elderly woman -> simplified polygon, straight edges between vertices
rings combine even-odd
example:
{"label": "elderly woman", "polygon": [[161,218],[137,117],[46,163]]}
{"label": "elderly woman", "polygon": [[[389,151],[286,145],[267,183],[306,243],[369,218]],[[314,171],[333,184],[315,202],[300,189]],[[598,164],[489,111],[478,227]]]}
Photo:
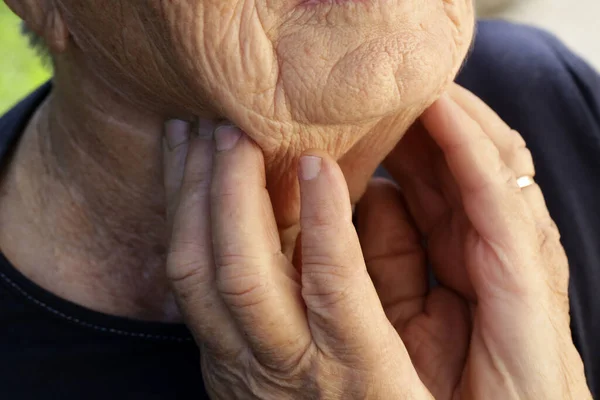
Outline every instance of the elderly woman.
{"label": "elderly woman", "polygon": [[[1,119],[3,173],[0,205],[1,391],[10,399],[56,398],[373,399],[591,399],[584,371],[593,390],[600,380],[599,307],[594,297],[600,226],[594,203],[593,170],[598,167],[598,98],[591,90],[597,75],[552,39],[531,29],[481,24],[472,56],[458,81],[477,92],[531,143],[550,208],[562,232],[572,270],[572,322],[569,314],[568,261],[534,175],[533,163],[521,137],[474,95],[452,83],[471,44],[474,28],[471,1],[268,0],[108,1],[5,0],[51,51],[54,79]],[[383,162],[403,190],[386,180],[368,181]]]}

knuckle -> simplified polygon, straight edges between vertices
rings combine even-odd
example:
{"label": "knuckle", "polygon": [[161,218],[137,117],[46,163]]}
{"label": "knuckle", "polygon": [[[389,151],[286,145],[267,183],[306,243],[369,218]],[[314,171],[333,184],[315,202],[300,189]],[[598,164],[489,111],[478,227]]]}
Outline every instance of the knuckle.
{"label": "knuckle", "polygon": [[207,263],[202,260],[191,258],[184,254],[170,254],[167,261],[166,274],[167,278],[174,290],[176,295],[181,303],[185,304],[193,299],[193,301],[202,303],[207,299],[211,297],[213,281],[212,267]]}
{"label": "knuckle", "polygon": [[546,265],[544,265],[548,283],[555,292],[567,294],[568,290],[569,276],[570,275],[568,258],[560,240],[561,236],[556,224],[550,219],[547,223],[538,225],[538,235],[539,251]]}
{"label": "knuckle", "polygon": [[240,309],[251,307],[266,301],[269,297],[270,289],[270,283],[259,264],[260,260],[253,259],[243,256],[220,256],[216,260],[217,280],[216,278],[217,289],[219,293],[225,301],[233,307]]}
{"label": "knuckle", "polygon": [[[303,260],[302,271],[307,274],[305,278],[317,279],[329,276],[329,279],[347,280],[356,276],[358,272],[367,270],[362,255],[356,253],[358,252],[346,245],[334,244],[328,246],[329,252],[323,252],[321,246],[317,249],[311,246],[304,244],[302,250]],[[361,262],[354,262],[356,260]]]}
{"label": "knuckle", "polygon": [[290,352],[284,352],[285,356],[280,358],[271,364],[266,364],[258,362],[255,358],[250,369],[254,374],[254,379],[264,382],[268,382],[275,386],[280,386],[282,381],[289,381],[289,377],[303,377],[310,373],[311,368],[317,361],[317,352],[313,342],[309,341],[304,345],[296,347],[296,351]]}
{"label": "knuckle", "polygon": [[557,226],[554,221],[550,217],[546,222],[538,223],[537,229],[540,246],[542,250],[549,248],[553,248],[559,245],[562,249],[561,240],[561,235],[559,230]]}
{"label": "knuckle", "polygon": [[209,279],[208,269],[205,264],[195,261],[190,261],[186,262],[180,262],[176,263],[169,262],[167,265],[167,278],[173,285],[184,286],[193,286],[207,282]]}
{"label": "knuckle", "polygon": [[224,301],[232,307],[238,309],[242,309],[251,308],[265,302],[268,298],[267,294],[268,292],[267,285],[262,282],[253,282],[253,283],[237,281],[238,282],[229,282],[224,284],[223,281],[219,281],[218,290]]}
{"label": "knuckle", "polygon": [[509,131],[509,136],[510,136],[515,147],[526,147],[526,143],[524,139],[521,134],[517,130],[510,128]]}
{"label": "knuckle", "polygon": [[175,240],[177,241],[172,241],[167,252],[167,266],[174,270],[179,270],[183,269],[182,266],[201,265],[205,264],[206,255],[211,253],[212,249],[208,249],[205,245],[197,241]]}
{"label": "knuckle", "polygon": [[302,297],[309,306],[311,310],[332,308],[340,304],[344,304],[348,302],[351,294],[351,288],[348,286],[343,286],[336,288],[327,288],[322,285],[306,285],[302,290]]}
{"label": "knuckle", "polygon": [[303,264],[302,289],[302,295],[305,301],[313,308],[327,308],[335,306],[341,303],[347,303],[354,294],[354,290],[361,285],[361,279],[365,282],[370,279],[365,269],[358,270],[344,265],[337,265],[329,263],[325,264],[315,264],[316,263]]}
{"label": "knuckle", "polygon": [[533,158],[530,149],[525,146],[518,143],[513,143],[513,147],[511,148],[507,157],[506,163],[514,168],[519,170],[519,172],[525,173],[529,175],[534,175],[535,173]]}
{"label": "knuckle", "polygon": [[534,163],[533,162],[533,157],[530,149],[524,145],[522,146],[518,146],[515,150],[515,158],[520,161],[520,162],[529,166],[533,168]]}
{"label": "knuckle", "polygon": [[172,281],[183,281],[190,277],[194,276],[199,278],[204,273],[210,269],[210,265],[201,255],[206,253],[206,248],[202,245],[196,242],[186,242],[178,241],[176,245],[171,246],[167,254],[167,277]]}

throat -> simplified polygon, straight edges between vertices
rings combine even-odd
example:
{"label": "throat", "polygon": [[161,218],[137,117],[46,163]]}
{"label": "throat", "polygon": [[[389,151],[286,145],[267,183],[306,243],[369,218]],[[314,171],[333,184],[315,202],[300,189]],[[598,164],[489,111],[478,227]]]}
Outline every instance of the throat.
{"label": "throat", "polygon": [[[94,110],[82,110],[88,122],[61,119],[65,107],[52,94],[38,110],[24,133],[2,180],[3,195],[0,201],[0,246],[4,254],[18,270],[41,287],[65,299],[98,312],[141,320],[178,322],[180,317],[165,274],[165,262],[167,245],[164,192],[162,182],[160,131],[142,135],[115,120],[111,126],[98,122],[103,118]],[[94,131],[81,128],[85,126],[94,127]]]}

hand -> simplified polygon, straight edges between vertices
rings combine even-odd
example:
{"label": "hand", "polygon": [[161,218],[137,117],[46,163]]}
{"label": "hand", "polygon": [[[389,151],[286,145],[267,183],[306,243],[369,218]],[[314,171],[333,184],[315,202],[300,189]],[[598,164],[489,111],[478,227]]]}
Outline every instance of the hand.
{"label": "hand", "polygon": [[[569,323],[568,294],[568,264],[557,229],[548,212],[540,188],[536,185],[519,190],[515,177],[535,175],[532,159],[522,138],[476,97],[462,88],[456,87],[429,109],[388,158],[385,165],[402,188],[402,194],[419,231],[427,240],[426,255],[441,286],[427,292],[424,258],[418,250],[417,236],[407,228],[399,238],[404,247],[397,252],[402,258],[394,265],[369,261],[373,245],[366,241],[368,234],[374,234],[376,224],[382,232],[394,223],[407,226],[407,218],[387,222],[380,211],[379,223],[367,223],[367,232],[361,234],[368,267],[390,319],[399,330],[422,380],[438,399],[590,399],[581,359],[572,341]],[[465,331],[461,299],[471,310],[470,338],[462,372],[453,371],[459,358],[457,351],[465,346],[465,341],[455,337],[455,330]],[[406,302],[414,304],[414,313],[405,314]]]}
{"label": "hand", "polygon": [[188,127],[179,121],[168,124],[166,136],[170,145],[165,147],[165,181],[169,218],[173,224],[167,271],[186,322],[200,347],[204,382],[213,399],[406,399],[417,400],[433,399],[420,380],[399,337],[387,318],[366,269],[357,235],[352,223],[350,201],[345,180],[337,164],[325,154],[312,152],[302,157],[300,164],[301,212],[301,272],[283,255],[265,181],[262,153],[255,144],[234,127],[217,128],[212,141],[212,129],[203,125],[197,138],[188,139]]}

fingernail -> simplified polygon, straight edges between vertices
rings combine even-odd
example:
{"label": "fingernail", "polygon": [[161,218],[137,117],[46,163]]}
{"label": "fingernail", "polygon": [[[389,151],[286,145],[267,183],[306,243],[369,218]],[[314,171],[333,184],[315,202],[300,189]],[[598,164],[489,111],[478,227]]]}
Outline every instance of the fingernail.
{"label": "fingernail", "polygon": [[231,150],[237,143],[242,133],[240,129],[234,126],[227,125],[217,127],[214,133],[216,146],[215,146],[217,151],[224,151]]}
{"label": "fingernail", "polygon": [[300,176],[302,180],[309,181],[314,179],[318,177],[320,173],[322,164],[322,160],[320,157],[312,156],[302,156],[300,159]]}
{"label": "fingernail", "polygon": [[175,149],[181,145],[188,142],[190,137],[189,124],[188,122],[181,120],[170,120],[165,123],[165,137],[168,147],[171,151]]}
{"label": "fingernail", "polygon": [[215,123],[209,120],[201,119],[199,121],[198,119],[197,130],[198,137],[199,137],[203,139],[211,139],[215,130]]}

